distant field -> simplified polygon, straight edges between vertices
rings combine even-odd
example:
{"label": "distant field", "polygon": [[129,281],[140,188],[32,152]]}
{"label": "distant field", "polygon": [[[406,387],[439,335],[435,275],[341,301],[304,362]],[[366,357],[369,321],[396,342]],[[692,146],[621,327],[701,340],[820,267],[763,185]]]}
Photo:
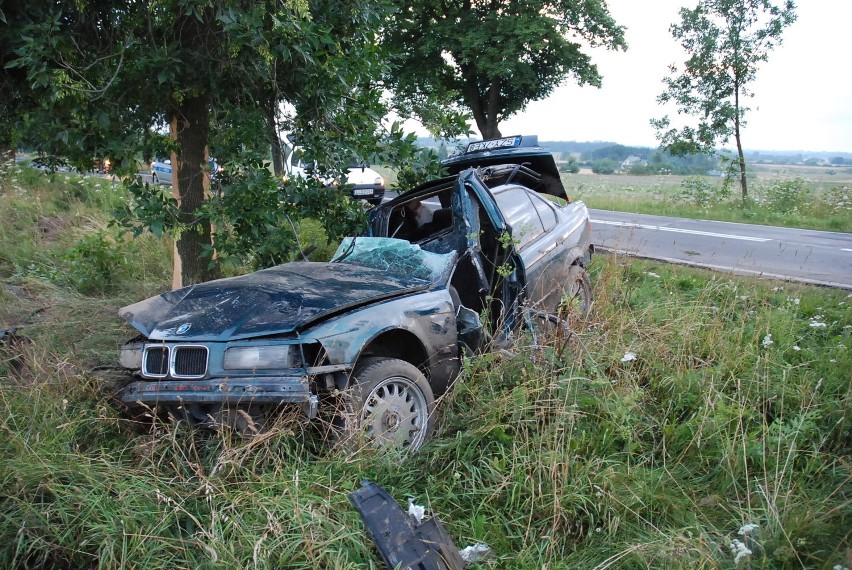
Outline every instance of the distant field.
{"label": "distant field", "polygon": [[568,194],[574,199],[582,200],[591,208],[641,213],[834,231],[852,232],[852,168],[834,169],[824,167],[756,165],[749,171],[749,201],[745,206],[741,202],[739,184],[735,181],[725,190],[722,177],[670,175],[636,175],[624,174],[598,175],[585,168],[576,174],[562,173],[562,180]]}

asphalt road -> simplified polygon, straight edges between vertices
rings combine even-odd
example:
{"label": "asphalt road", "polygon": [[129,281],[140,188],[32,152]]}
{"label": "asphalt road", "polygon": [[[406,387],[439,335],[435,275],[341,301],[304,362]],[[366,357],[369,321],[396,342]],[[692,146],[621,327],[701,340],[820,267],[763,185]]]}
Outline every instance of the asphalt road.
{"label": "asphalt road", "polygon": [[599,210],[590,210],[593,227],[593,241],[598,249],[636,256],[738,273],[852,289],[852,234],[713,221],[676,218]]}

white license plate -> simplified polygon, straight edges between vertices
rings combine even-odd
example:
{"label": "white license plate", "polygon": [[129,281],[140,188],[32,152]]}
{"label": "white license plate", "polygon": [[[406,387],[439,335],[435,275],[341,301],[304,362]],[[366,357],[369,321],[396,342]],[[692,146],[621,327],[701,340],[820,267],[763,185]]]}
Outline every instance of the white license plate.
{"label": "white license plate", "polygon": [[358,196],[363,196],[370,195],[374,194],[372,189],[354,189],[353,191],[353,195]]}

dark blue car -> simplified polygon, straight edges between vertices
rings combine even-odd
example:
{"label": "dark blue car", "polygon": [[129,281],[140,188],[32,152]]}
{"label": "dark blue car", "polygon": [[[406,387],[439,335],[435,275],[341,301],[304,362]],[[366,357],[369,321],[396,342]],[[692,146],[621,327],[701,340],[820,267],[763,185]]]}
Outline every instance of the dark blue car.
{"label": "dark blue car", "polygon": [[491,343],[510,343],[520,327],[539,335],[589,311],[593,294],[585,268],[593,253],[588,212],[583,202],[569,203],[551,155],[527,137],[507,137],[489,146],[478,143],[444,163],[451,176],[425,184],[373,209],[364,236],[345,239],[330,262],[290,263],[246,275],[187,287],[124,308],[119,313],[142,334],[122,348],[121,363],[132,375],[118,396],[129,409],[209,425],[225,423],[243,431],[259,430],[269,413],[283,406],[300,406],[307,418],[324,420],[336,438],[357,437],[375,445],[396,445],[415,450],[427,440],[432,429],[435,397],[447,391],[460,370],[460,355],[479,351]]}

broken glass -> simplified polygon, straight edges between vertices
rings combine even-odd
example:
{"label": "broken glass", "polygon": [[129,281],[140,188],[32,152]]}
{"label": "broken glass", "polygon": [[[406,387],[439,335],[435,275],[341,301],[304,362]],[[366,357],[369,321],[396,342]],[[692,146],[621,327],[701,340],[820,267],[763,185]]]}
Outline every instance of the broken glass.
{"label": "broken glass", "polygon": [[410,276],[434,282],[446,280],[451,272],[456,256],[455,252],[442,254],[425,251],[417,245],[401,239],[374,237],[350,237],[343,240],[331,261],[360,265],[382,270],[392,274]]}

